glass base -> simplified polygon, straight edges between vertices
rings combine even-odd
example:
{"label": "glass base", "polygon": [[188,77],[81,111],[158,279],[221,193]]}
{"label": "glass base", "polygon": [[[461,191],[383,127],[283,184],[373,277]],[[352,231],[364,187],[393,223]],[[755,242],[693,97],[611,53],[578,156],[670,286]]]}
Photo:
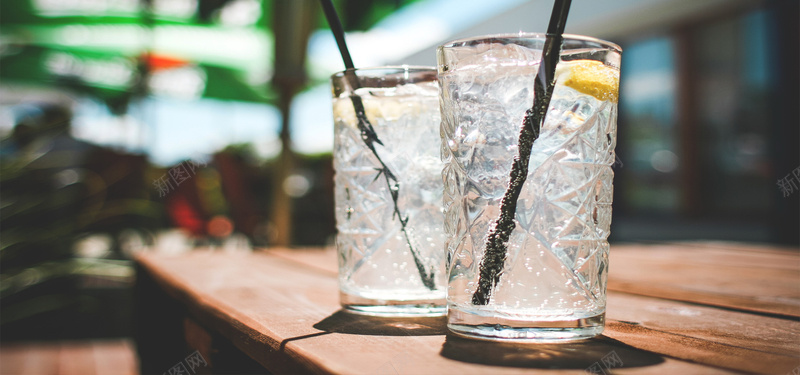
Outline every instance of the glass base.
{"label": "glass base", "polygon": [[375,316],[396,317],[444,316],[447,312],[445,298],[432,300],[430,299],[408,300],[383,300],[366,298],[340,292],[340,303],[348,312]]}
{"label": "glass base", "polygon": [[474,339],[510,342],[546,343],[574,341],[588,339],[601,334],[604,330],[605,312],[590,317],[568,320],[528,320],[510,319],[500,316],[494,316],[478,315],[460,310],[450,305],[448,313],[448,329],[456,335]]}

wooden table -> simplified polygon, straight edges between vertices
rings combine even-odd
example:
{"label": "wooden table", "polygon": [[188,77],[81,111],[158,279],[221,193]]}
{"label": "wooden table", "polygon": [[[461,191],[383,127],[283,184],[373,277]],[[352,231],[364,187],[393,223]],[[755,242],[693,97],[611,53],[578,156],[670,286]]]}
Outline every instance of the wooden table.
{"label": "wooden table", "polygon": [[139,373],[133,343],[126,339],[95,339],[91,340],[32,342],[16,342],[4,343],[0,349],[0,374],[7,375],[134,375]]}
{"label": "wooden table", "polygon": [[192,373],[482,374],[546,373],[685,374],[747,373],[768,374],[800,374],[800,252],[796,249],[782,249],[752,245],[702,242],[690,243],[613,245],[611,251],[606,331],[600,338],[569,344],[524,344],[490,343],[459,338],[446,334],[445,318],[385,319],[341,313],[338,303],[336,255],[332,249],[271,249],[242,255],[198,250],[181,256],[139,255],[137,289],[139,328],[138,346],[143,373],[165,373],[196,350],[206,364],[193,369]]}

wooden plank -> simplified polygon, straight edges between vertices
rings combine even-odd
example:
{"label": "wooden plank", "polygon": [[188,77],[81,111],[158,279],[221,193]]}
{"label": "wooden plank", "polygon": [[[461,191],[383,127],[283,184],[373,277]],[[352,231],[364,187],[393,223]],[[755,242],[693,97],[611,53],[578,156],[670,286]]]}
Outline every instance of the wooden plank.
{"label": "wooden plank", "polygon": [[[678,359],[687,354],[673,348],[652,348],[647,352],[620,340],[614,340],[614,335],[639,344],[635,339],[647,342],[648,331],[632,338],[610,328],[608,337],[572,345],[534,345],[487,343],[445,336],[445,318],[385,319],[339,313],[336,277],[319,270],[321,264],[334,261],[329,252],[316,252],[292,259],[266,254],[234,255],[210,253],[193,253],[178,258],[144,254],[138,259],[143,268],[170,294],[187,305],[198,322],[219,332],[243,351],[273,372],[308,371],[318,373],[486,373],[513,374],[536,369],[545,373],[580,372],[612,352],[619,355],[628,368],[616,369],[638,373],[725,373],[723,369],[704,366],[705,362],[722,363],[731,357],[763,352],[745,348],[720,355],[723,360],[689,357],[699,365],[654,354],[664,352]],[[742,342],[742,338],[735,335],[736,343],[717,343],[708,340],[723,340],[731,326],[725,326],[711,336],[691,337],[696,340],[728,347]],[[737,316],[746,314],[720,310],[723,319]],[[686,305],[665,300],[674,312]],[[612,316],[610,309],[609,318],[618,320],[633,319],[635,315]],[[644,309],[649,302],[631,304],[633,309]],[[778,345],[767,349],[779,352],[788,348]],[[769,352],[771,356],[783,360],[783,354]],[[629,299],[648,300],[644,297],[623,296]],[[312,262],[310,267],[296,259]]]}
{"label": "wooden plank", "polygon": [[133,343],[128,340],[98,340],[92,342],[92,347],[94,360],[98,375],[110,375],[114,374],[125,375],[132,375],[139,374],[139,367],[135,349]]}
{"label": "wooden plank", "polygon": [[95,364],[93,348],[90,342],[78,342],[74,343],[62,343],[59,354],[59,362],[58,375],[77,375],[98,374]]}
{"label": "wooden plank", "polygon": [[611,292],[608,296],[607,316],[609,320],[605,335],[635,347],[656,352],[668,356],[734,370],[765,374],[788,373],[800,365],[800,321],[742,313],[672,301]]}
{"label": "wooden plank", "polygon": [[338,275],[337,253],[335,247],[328,247],[326,248],[302,248],[298,249],[276,248],[270,248],[262,250],[270,255],[289,260],[296,263],[302,264],[320,271],[334,276]]}
{"label": "wooden plank", "polygon": [[321,372],[319,368],[305,359],[302,354],[281,345],[282,340],[321,332],[310,326],[338,309],[337,285],[335,278],[307,270],[298,273],[296,264],[289,261],[256,253],[252,254],[233,254],[226,256],[216,253],[192,253],[178,257],[161,257],[154,255],[143,255],[138,258],[139,263],[165,291],[187,306],[198,322],[216,331],[234,343],[237,347],[267,368],[276,373]]}
{"label": "wooden plank", "polygon": [[796,358],[771,355],[765,355],[759,352],[718,343],[649,329],[638,325],[615,321],[609,321],[607,327],[606,335],[625,343],[646,350],[652,350],[673,357],[689,361],[719,366],[737,371],[760,374],[794,374],[800,367],[800,359]]}
{"label": "wooden plank", "polygon": [[795,318],[800,317],[800,252],[773,250],[762,248],[731,248],[712,246],[694,246],[686,244],[671,245],[614,245],[610,253],[610,270],[608,286],[610,290],[755,312]]}
{"label": "wooden plank", "polygon": [[0,347],[0,374],[29,375],[70,375],[74,374],[87,375],[131,375],[138,374],[138,364],[132,343],[127,340],[89,340],[79,341],[16,343],[8,343]]}
{"label": "wooden plank", "polygon": [[60,349],[59,345],[23,344],[15,343],[13,344],[4,344],[0,349],[0,373],[5,374],[32,375],[58,374],[58,357]]}
{"label": "wooden plank", "polygon": [[690,262],[705,266],[724,267],[737,267],[741,266],[785,270],[800,270],[800,250],[781,250],[782,248],[737,244],[707,242],[693,243],[677,243],[644,245],[636,244],[622,244],[612,245],[612,250],[628,253],[634,253],[627,256],[639,255],[636,259],[658,258],[660,260],[667,260],[671,262]]}
{"label": "wooden plank", "polygon": [[742,313],[705,306],[620,293],[610,292],[608,296],[607,316],[618,321],[631,323],[651,329],[720,343],[731,346],[745,348],[760,352],[800,358],[800,321]]}
{"label": "wooden plank", "polygon": [[714,241],[705,241],[679,241],[663,243],[678,246],[684,246],[694,248],[701,247],[708,248],[712,248],[753,252],[762,252],[774,254],[791,253],[796,253],[800,252],[800,248],[786,245],[765,244],[740,242]]}

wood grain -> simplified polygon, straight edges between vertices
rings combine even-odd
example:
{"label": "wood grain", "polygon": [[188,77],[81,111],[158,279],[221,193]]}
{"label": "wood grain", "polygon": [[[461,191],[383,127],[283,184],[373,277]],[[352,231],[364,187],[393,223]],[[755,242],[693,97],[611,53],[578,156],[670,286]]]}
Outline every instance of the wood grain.
{"label": "wood grain", "polygon": [[[613,245],[610,254],[610,271],[608,289],[641,295],[789,317],[800,317],[800,250],[759,245],[719,242],[685,242],[663,245]],[[335,275],[337,271],[335,248],[321,249],[268,249],[266,253]]]}
{"label": "wood grain", "polygon": [[[356,373],[520,373],[535,369],[544,373],[580,373],[612,353],[618,354],[624,365],[613,371],[623,373],[724,373],[732,371],[746,371],[765,374],[800,364],[800,328],[797,321],[656,298],[613,292],[609,293],[608,326],[604,337],[582,343],[562,345],[531,345],[487,343],[446,336],[444,318],[385,319],[346,314],[339,311],[334,251],[295,251],[278,249],[252,254],[193,253],[178,257],[143,255],[138,259],[144,270],[171,295],[187,306],[197,322],[227,337],[240,349],[273,372]],[[741,261],[734,257],[727,262]]]}
{"label": "wood grain", "polygon": [[319,269],[320,271],[330,275],[338,276],[337,254],[335,248],[329,247],[327,248],[310,248],[298,249],[274,248],[264,249],[263,251],[270,255],[286,259],[311,268]]}
{"label": "wood grain", "polygon": [[665,245],[621,245],[611,246],[608,289],[647,296],[676,300],[794,318],[800,317],[800,251],[777,250],[760,247],[737,246],[720,244],[696,244],[685,243]]}
{"label": "wood grain", "polygon": [[[725,356],[709,356],[703,363],[736,370],[746,370],[758,373],[775,373],[800,366],[800,321],[733,313],[724,310],[651,298],[641,298],[611,291],[609,295],[608,317],[619,322],[631,323],[649,331],[653,335],[680,341],[680,345],[664,347],[659,353],[694,361],[696,356],[708,346],[719,343],[731,355]],[[737,273],[719,275],[725,267],[743,267],[761,270],[783,270],[791,273],[800,271],[800,266],[793,263],[799,259],[795,252],[762,246],[722,243],[679,243],[679,244],[644,246],[638,245],[614,247],[613,253],[619,251],[616,258],[622,258],[628,266],[643,259],[657,262],[663,267],[673,266],[677,268],[688,258],[692,262],[712,269],[721,282],[727,279],[736,279]],[[332,249],[326,254],[303,251],[276,250],[280,256],[310,266],[317,266],[334,255]],[[765,295],[771,293],[768,289],[782,281],[771,279],[785,277],[780,273],[768,273],[757,290]],[[605,335],[612,337],[627,337],[623,333],[631,331],[629,326],[610,325]],[[715,299],[688,298],[680,295],[674,299],[712,305]],[[668,299],[671,294],[652,293]],[[612,327],[620,328],[623,332],[615,332]],[[612,258],[612,270],[617,267]],[[650,349],[659,347],[646,345]]]}
{"label": "wood grain", "polygon": [[126,340],[94,340],[86,341],[42,342],[20,343],[4,343],[0,350],[0,374],[27,375],[131,375],[138,374],[138,363],[132,343]]}
{"label": "wood grain", "polygon": [[733,370],[764,374],[787,374],[800,365],[800,321],[790,320],[749,314],[673,301],[609,292],[607,315],[609,320],[604,335],[634,347],[655,352],[667,356]]}

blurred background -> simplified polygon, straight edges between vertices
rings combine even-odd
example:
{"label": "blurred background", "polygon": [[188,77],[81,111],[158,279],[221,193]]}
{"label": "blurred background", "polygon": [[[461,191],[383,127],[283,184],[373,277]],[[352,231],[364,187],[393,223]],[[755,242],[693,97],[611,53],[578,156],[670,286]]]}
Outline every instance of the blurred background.
{"label": "blurred background", "polygon": [[[132,256],[141,251],[184,252],[199,247],[216,251],[245,252],[259,246],[330,246],[335,233],[331,157],[333,134],[328,76],[344,67],[317,0],[2,0],[0,8],[0,341],[132,337]],[[614,41],[623,50],[612,242],[721,240],[778,244],[796,248],[800,239],[800,102],[798,6],[797,0],[574,0],[566,31]],[[396,64],[435,65],[435,47],[448,40],[482,34],[545,30],[552,2],[539,0],[335,0],[356,66]]]}

